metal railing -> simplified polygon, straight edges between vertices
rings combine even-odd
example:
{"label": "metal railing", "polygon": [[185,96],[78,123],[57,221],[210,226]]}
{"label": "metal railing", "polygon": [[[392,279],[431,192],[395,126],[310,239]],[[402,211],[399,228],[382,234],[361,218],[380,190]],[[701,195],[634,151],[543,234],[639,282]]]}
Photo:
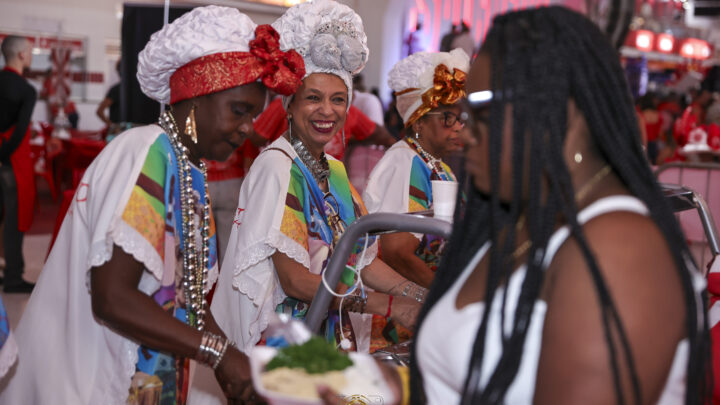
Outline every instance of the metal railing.
{"label": "metal railing", "polygon": [[702,225],[708,242],[709,247],[714,256],[720,255],[720,246],[717,232],[712,214],[705,200],[697,193],[689,188],[683,186],[672,184],[660,183],[666,198],[675,212],[679,212],[693,209],[697,210]]}
{"label": "metal railing", "polygon": [[[448,239],[452,229],[451,223],[443,220],[423,216],[426,212],[420,213],[403,214],[389,213],[377,213],[365,215],[349,225],[335,247],[325,272],[325,278],[329,286],[337,286],[351,252],[358,240],[366,234],[375,235],[390,232],[410,232],[437,235]],[[316,292],[307,313],[305,321],[309,329],[314,333],[318,333],[321,325],[326,316],[333,295],[321,283]]]}

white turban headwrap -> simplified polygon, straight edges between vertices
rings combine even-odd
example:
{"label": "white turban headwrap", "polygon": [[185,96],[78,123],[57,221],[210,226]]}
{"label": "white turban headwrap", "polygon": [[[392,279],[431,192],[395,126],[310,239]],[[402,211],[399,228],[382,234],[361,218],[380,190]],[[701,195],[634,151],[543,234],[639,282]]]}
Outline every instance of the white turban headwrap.
{"label": "white turban headwrap", "polygon": [[388,85],[395,92],[397,99],[396,106],[407,128],[426,113],[440,104],[453,104],[465,96],[464,87],[465,76],[469,69],[469,56],[460,48],[447,52],[419,52],[406,57],[395,64],[389,73]]}
{"label": "white turban headwrap", "polygon": [[[305,77],[317,72],[333,74],[341,78],[348,88],[348,109],[352,98],[352,77],[363,69],[368,59],[369,51],[362,21],[358,14],[349,7],[331,0],[316,0],[291,7],[277,20],[272,25],[280,35],[280,49],[285,50],[294,49],[304,58],[306,72]],[[284,99],[286,109],[290,97]]]}

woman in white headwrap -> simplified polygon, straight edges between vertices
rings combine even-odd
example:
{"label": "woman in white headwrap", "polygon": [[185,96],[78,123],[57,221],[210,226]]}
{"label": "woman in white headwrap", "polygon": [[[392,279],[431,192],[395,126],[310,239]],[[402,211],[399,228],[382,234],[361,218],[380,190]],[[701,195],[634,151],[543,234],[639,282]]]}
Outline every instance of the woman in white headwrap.
{"label": "woman in white headwrap", "polygon": [[[431,180],[456,181],[455,174],[441,159],[460,147],[459,133],[465,123],[460,106],[455,104],[465,96],[464,86],[466,74],[469,68],[469,57],[461,48],[448,52],[421,52],[411,55],[396,63],[389,73],[388,84],[397,97],[397,108],[404,121],[406,137],[391,147],[371,172],[363,197],[369,212],[388,212],[399,213],[423,211],[433,207]],[[425,288],[429,288],[439,261],[443,243],[441,238],[430,235],[403,233],[394,233],[381,236],[380,243],[383,260],[405,277]]]}
{"label": "woman in white headwrap", "polygon": [[[297,319],[303,319],[313,296],[321,284],[321,275],[335,244],[347,225],[366,212],[361,199],[350,183],[342,162],[324,154],[322,149],[344,125],[352,93],[352,76],[364,67],[369,55],[361,19],[351,8],[328,0],[317,0],[292,7],[273,25],[281,35],[281,49],[295,49],[304,57],[306,72],[302,85],[292,98],[285,98],[290,129],[258,157],[251,168],[240,191],[238,211],[211,310],[220,327],[246,351],[259,342],[273,312],[287,313]],[[377,246],[371,239],[365,252],[363,241],[359,242],[347,265],[362,271],[363,282],[379,292],[365,292],[357,288],[356,293],[344,299],[343,310],[342,325],[338,316],[338,298],[334,301],[323,328],[328,341],[340,343],[343,349],[365,351],[369,348],[370,314],[389,316],[410,327],[413,323],[419,306],[416,300],[385,294],[398,292],[397,286],[406,281],[376,258]],[[355,283],[355,274],[347,269],[340,283],[343,290]]]}
{"label": "woman in white headwrap", "polygon": [[3,404],[61,404],[186,403],[192,359],[213,368],[227,395],[236,396],[249,384],[248,359],[230,344],[206,309],[205,296],[217,277],[216,241],[202,158],[224,160],[243,141],[266,100],[266,86],[281,94],[291,94],[299,85],[304,72],[300,55],[279,51],[277,33],[268,25],[258,27],[246,16],[231,8],[212,6],[194,9],[153,35],[139,56],[138,79],[146,95],[172,107],[160,116],[159,123],[130,130],[113,139],[86,171],[16,332],[19,348],[19,363],[0,399]]}
{"label": "woman in white headwrap", "polygon": [[[383,212],[400,213],[424,211],[433,208],[432,180],[457,181],[449,166],[441,160],[459,147],[459,132],[464,124],[460,109],[456,103],[465,96],[464,87],[465,76],[469,68],[469,58],[463,50],[457,49],[450,52],[419,52],[409,56],[396,63],[389,73],[388,84],[397,97],[397,109],[405,124],[405,138],[394,144],[384,155],[370,174],[363,198],[370,213]],[[380,247],[383,260],[410,281],[401,286],[404,296],[423,296],[431,284],[441,256],[445,241],[440,236],[398,232],[380,236]],[[408,340],[413,332],[376,317],[373,320],[373,329],[371,347],[375,349]]]}

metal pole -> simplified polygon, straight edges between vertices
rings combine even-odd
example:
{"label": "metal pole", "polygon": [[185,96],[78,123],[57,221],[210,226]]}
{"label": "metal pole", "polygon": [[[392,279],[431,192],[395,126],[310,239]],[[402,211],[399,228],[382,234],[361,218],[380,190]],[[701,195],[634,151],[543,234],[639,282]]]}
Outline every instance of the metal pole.
{"label": "metal pole", "polygon": [[[330,286],[337,286],[350,254],[357,241],[367,233],[390,230],[438,235],[448,239],[452,229],[451,223],[442,220],[410,214],[376,213],[363,216],[349,226],[337,244],[325,270],[325,278]],[[313,333],[317,333],[326,316],[332,297],[331,293],[325,289],[324,285],[321,283],[316,292],[307,313],[305,321],[308,327]]]}
{"label": "metal pole", "polygon": [[708,244],[714,256],[720,255],[720,244],[719,246],[717,231],[714,224],[715,224],[712,214],[704,199],[696,193],[693,193],[693,198],[703,226],[708,242]]}

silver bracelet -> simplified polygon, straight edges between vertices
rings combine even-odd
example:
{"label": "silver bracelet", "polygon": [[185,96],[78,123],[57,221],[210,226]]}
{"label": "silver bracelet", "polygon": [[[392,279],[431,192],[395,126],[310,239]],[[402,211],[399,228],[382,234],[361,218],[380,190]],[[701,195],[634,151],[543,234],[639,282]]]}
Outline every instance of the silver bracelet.
{"label": "silver bracelet", "polygon": [[220,350],[219,356],[217,356],[214,363],[211,367],[215,370],[218,367],[227,351],[228,347],[229,345],[230,347],[230,341],[229,343],[228,339],[223,339],[223,344],[221,349]]}
{"label": "silver bracelet", "polygon": [[196,358],[197,361],[215,369],[219,364],[227,349],[229,342],[228,340],[212,333],[205,331],[203,334]]}
{"label": "silver bracelet", "polygon": [[419,302],[422,303],[424,302],[425,289],[416,284],[412,282],[409,282],[405,287],[403,291],[402,296],[407,296],[410,291],[411,287],[415,287],[414,299]]}

